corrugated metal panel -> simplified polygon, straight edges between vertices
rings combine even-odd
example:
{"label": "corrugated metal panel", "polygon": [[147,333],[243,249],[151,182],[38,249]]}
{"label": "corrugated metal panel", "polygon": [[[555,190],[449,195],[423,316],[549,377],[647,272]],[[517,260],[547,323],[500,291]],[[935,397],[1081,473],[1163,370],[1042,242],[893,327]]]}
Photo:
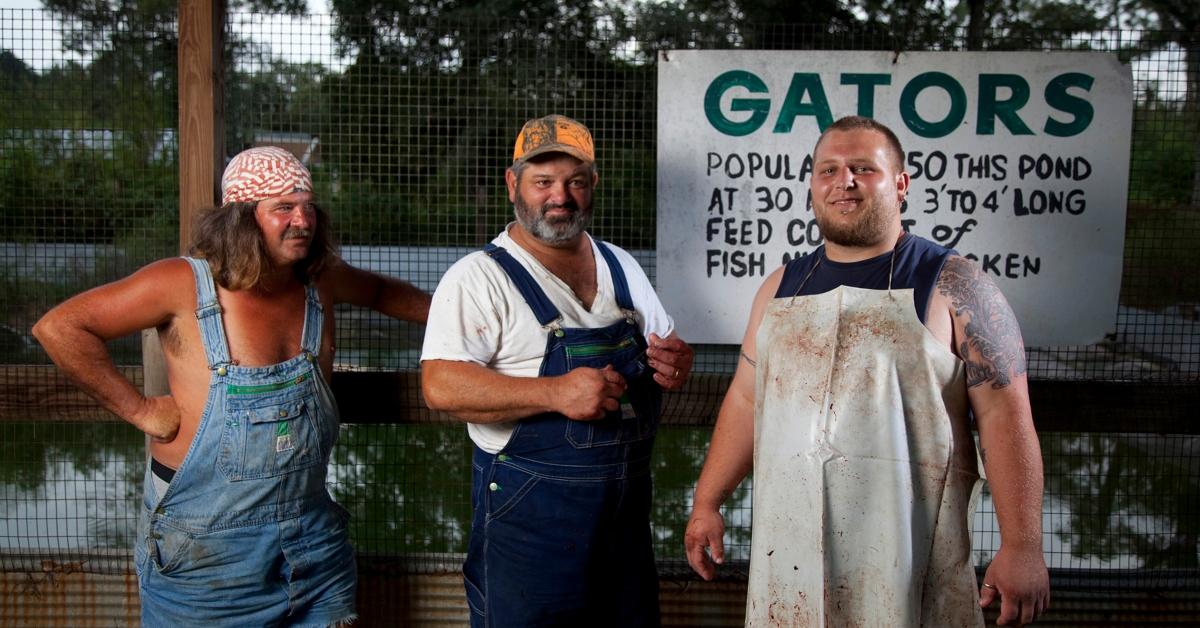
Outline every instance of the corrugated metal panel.
{"label": "corrugated metal panel", "polygon": [[73,572],[56,569],[51,560],[48,568],[39,572],[0,572],[0,625],[27,627],[57,627],[68,626],[82,628],[92,627],[135,626],[139,625],[139,602],[136,576],[131,572],[123,574],[104,574]]}
{"label": "corrugated metal panel", "polygon": [[746,595],[746,583],[722,581],[717,582],[683,581],[674,582],[665,580],[660,582],[660,607],[663,627],[743,627]]}
{"label": "corrugated metal panel", "polygon": [[[359,584],[359,610],[361,625],[371,627],[410,626],[414,628],[430,627],[467,626],[469,619],[461,573],[423,574],[388,574],[373,570],[372,574],[363,574]],[[744,583],[726,582],[682,582],[662,581],[660,590],[663,627],[742,627],[746,588]]]}
{"label": "corrugated metal panel", "polygon": [[[1200,626],[1200,594],[1193,592],[1136,590],[1132,591],[1090,591],[1068,590],[1058,591],[1051,589],[1051,610],[1037,622],[1037,626],[1133,626],[1142,627],[1165,626]],[[990,625],[995,619],[998,610],[995,606],[986,613]]]}
{"label": "corrugated metal panel", "polygon": [[[36,570],[0,572],[0,626],[33,627],[137,626],[139,622],[137,582],[131,568],[122,572],[98,573],[75,572],[70,565],[47,560]],[[361,620],[356,626],[373,627],[467,627],[468,613],[459,572],[411,574],[385,566],[386,561],[376,560],[361,566],[358,601]],[[1043,626],[1200,626],[1200,593],[1192,591],[1093,591],[1069,589],[1053,591],[1052,608],[1036,625]],[[742,627],[746,584],[737,581],[697,582],[682,580],[662,580],[660,593],[664,627]],[[989,625],[995,620],[996,608],[987,611]]]}
{"label": "corrugated metal panel", "polygon": [[401,573],[391,574],[379,572],[369,573],[360,573],[358,596],[358,609],[361,621],[355,626],[380,627],[403,626],[417,628],[430,627],[467,626],[469,618],[461,574],[455,573],[405,575]]}

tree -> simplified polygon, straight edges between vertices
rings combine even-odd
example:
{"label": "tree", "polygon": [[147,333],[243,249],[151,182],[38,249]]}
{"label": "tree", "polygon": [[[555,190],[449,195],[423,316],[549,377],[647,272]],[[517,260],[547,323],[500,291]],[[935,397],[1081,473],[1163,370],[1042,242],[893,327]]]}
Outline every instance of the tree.
{"label": "tree", "polygon": [[12,53],[10,50],[5,49],[0,52],[0,76],[7,85],[14,86],[31,81],[35,77],[34,73],[25,62]]}
{"label": "tree", "polygon": [[1124,7],[1131,15],[1130,23],[1147,29],[1141,43],[1141,48],[1149,53],[1173,44],[1182,49],[1185,55],[1185,92],[1182,99],[1183,111],[1190,116],[1192,159],[1191,205],[1195,208],[1200,208],[1200,4],[1192,0],[1131,0]]}
{"label": "tree", "polygon": [[866,24],[897,30],[899,39],[910,49],[955,49],[958,45],[958,32],[965,29],[967,50],[1000,49],[1057,49],[1078,34],[1099,31],[1105,24],[1105,18],[1100,9],[1101,0],[1006,0],[999,2],[969,0],[948,5],[943,1],[923,2],[916,0],[861,0],[860,7],[866,15]]}

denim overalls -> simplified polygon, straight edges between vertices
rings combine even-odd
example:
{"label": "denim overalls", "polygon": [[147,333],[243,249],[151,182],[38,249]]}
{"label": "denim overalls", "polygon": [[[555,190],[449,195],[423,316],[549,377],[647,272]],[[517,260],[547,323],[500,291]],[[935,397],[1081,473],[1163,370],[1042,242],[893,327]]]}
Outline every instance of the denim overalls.
{"label": "denim overalls", "polygon": [[619,411],[597,421],[574,421],[554,412],[520,419],[507,445],[495,456],[475,447],[472,480],[473,523],[464,573],[472,626],[496,628],[551,626],[658,626],[658,586],[649,525],[652,487],[650,473],[651,454],[662,394],[644,360],[645,341],[639,330],[624,273],[611,251],[597,240],[597,246],[610,270],[617,302],[626,318],[598,329],[562,328],[559,312],[526,269],[502,248],[490,244],[484,249],[508,273],[541,324],[549,330],[540,376],[562,375],[578,367],[600,368],[611,364],[629,383]]}
{"label": "denim overalls", "polygon": [[187,258],[196,279],[199,329],[212,376],[207,403],[189,451],[164,495],[158,496],[148,468],[144,504],[135,551],[144,626],[225,626],[326,625],[354,617],[356,565],[347,534],[348,513],[331,499],[325,485],[328,460],[339,431],[335,404],[318,366],[323,313],[314,287],[308,286],[301,353],[288,361],[265,367],[240,367],[231,362],[214,285],[207,261]]}

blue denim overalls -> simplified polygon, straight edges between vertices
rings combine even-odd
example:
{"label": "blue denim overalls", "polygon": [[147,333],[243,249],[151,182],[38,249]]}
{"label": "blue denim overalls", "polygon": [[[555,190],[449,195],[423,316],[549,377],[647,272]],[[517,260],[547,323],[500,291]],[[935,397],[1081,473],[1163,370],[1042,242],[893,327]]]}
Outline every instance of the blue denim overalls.
{"label": "blue denim overalls", "polygon": [[610,364],[625,377],[629,388],[621,400],[621,410],[597,421],[575,421],[553,412],[520,419],[507,445],[495,456],[475,447],[472,485],[473,524],[464,573],[472,626],[494,628],[568,626],[655,626],[659,625],[658,586],[649,525],[651,494],[650,460],[662,393],[644,359],[646,343],[639,330],[624,273],[610,249],[596,241],[613,278],[615,299],[627,318],[599,329],[561,328],[559,312],[526,269],[502,248],[489,244],[485,250],[507,272],[548,334],[540,376],[562,375],[578,367],[600,368]]}
{"label": "blue denim overalls", "polygon": [[314,287],[308,286],[301,354],[287,361],[267,367],[241,367],[231,363],[214,284],[206,261],[187,258],[196,279],[199,329],[212,376],[206,406],[189,451],[165,493],[158,497],[148,468],[143,513],[135,550],[144,626],[323,626],[354,617],[356,565],[347,534],[348,513],[331,499],[325,485],[328,460],[338,432],[336,405],[317,364],[324,316]]}

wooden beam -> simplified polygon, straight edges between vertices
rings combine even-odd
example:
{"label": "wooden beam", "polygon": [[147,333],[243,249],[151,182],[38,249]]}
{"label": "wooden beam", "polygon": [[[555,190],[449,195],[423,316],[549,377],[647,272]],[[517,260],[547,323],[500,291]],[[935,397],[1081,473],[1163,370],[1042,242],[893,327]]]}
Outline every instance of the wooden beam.
{"label": "wooden beam", "polygon": [[[54,365],[0,365],[0,422],[26,422],[35,421],[58,422],[110,421],[121,422],[119,418],[102,408],[97,402],[87,395]],[[142,386],[143,368],[135,366],[117,367],[120,372],[138,387]]]}
{"label": "wooden beam", "polygon": [[[1195,419],[1195,408],[1200,406],[1200,388],[1193,383],[1099,382],[1034,380],[1030,385],[1036,427],[1041,432],[1200,434],[1200,421]],[[427,409],[421,394],[419,371],[365,372],[336,372],[331,383],[345,424],[374,424],[457,423],[451,416]],[[0,421],[30,421],[32,416],[54,421],[87,420],[117,420],[75,387],[52,366],[13,366],[0,366]],[[724,374],[694,373],[681,392],[664,395],[663,426],[711,428],[730,378]],[[124,366],[124,374],[140,385],[140,368]]]}
{"label": "wooden beam", "polygon": [[[1038,432],[1066,432],[1200,434],[1200,420],[1195,419],[1195,408],[1200,407],[1200,387],[1192,383],[1107,382],[1035,380],[1030,383],[1031,401]],[[439,422],[454,422],[452,418],[426,408],[420,392],[419,372],[336,372],[331,384],[341,409],[343,422],[373,424]],[[728,374],[694,373],[681,391],[664,395],[662,425],[712,427],[730,379]]]}

